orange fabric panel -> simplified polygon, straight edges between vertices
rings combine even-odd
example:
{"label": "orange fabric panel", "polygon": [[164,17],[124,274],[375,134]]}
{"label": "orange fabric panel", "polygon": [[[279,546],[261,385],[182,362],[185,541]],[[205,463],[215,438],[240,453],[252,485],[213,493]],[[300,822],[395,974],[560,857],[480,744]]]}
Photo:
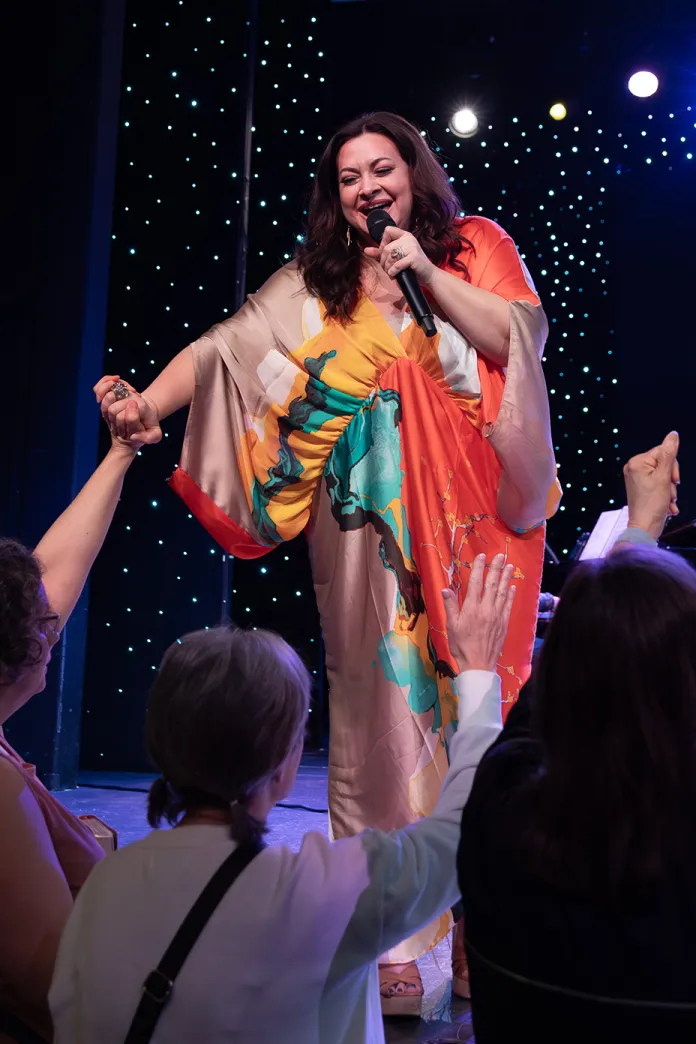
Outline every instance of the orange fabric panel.
{"label": "orange fabric panel", "polygon": [[[465,246],[459,257],[467,267],[468,281],[473,285],[498,295],[509,301],[523,300],[535,305],[540,305],[540,300],[535,290],[530,276],[511,237],[494,221],[481,217],[469,217],[460,221],[459,233],[471,243],[471,247]],[[495,424],[502,399],[505,382],[505,370],[479,353],[478,369],[481,386],[481,422],[483,426]]]}
{"label": "orange fabric panel", "polygon": [[512,239],[498,224],[487,218],[472,217],[462,220],[459,232],[470,241],[474,249],[466,248],[460,256],[467,266],[470,282],[474,285],[509,300],[523,300],[535,305],[541,304],[529,274]]}
{"label": "orange fabric panel", "polygon": [[[500,552],[515,566],[516,597],[510,627],[498,667],[503,689],[503,705],[506,710],[516,699],[529,674],[541,578],[545,530],[543,526],[523,535],[512,532],[497,516],[497,492],[501,467],[491,446],[449,396],[440,391],[419,367],[405,360],[394,365],[382,376],[381,387],[398,391],[403,409],[400,429],[403,480],[402,495],[410,538],[412,560],[419,575],[435,659],[452,665],[446,640],[445,617],[441,591],[446,587],[454,589],[462,601],[468,585],[469,570],[476,554],[484,553],[489,561]],[[424,662],[428,660],[427,646],[419,650]],[[414,632],[413,642],[420,644]]]}

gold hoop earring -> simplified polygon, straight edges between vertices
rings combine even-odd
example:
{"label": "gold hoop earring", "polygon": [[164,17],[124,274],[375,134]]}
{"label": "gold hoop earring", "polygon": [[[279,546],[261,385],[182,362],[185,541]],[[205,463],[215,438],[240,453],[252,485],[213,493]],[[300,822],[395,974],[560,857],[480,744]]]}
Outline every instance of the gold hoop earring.
{"label": "gold hoop earring", "polygon": [[351,227],[348,223],[346,233],[346,241],[347,247],[351,247]]}

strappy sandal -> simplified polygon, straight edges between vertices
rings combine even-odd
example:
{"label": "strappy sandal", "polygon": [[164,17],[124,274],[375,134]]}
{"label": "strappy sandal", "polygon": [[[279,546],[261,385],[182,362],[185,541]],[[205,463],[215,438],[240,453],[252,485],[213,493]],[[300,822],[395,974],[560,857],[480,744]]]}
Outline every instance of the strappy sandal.
{"label": "strappy sandal", "polygon": [[464,920],[460,918],[456,922],[453,930],[452,949],[452,991],[458,998],[471,1000],[468,963],[465,946]]}
{"label": "strappy sandal", "polygon": [[421,1017],[424,990],[422,980],[416,962],[411,962],[404,965],[379,965],[379,979],[382,1015],[387,1016],[408,1016]]}

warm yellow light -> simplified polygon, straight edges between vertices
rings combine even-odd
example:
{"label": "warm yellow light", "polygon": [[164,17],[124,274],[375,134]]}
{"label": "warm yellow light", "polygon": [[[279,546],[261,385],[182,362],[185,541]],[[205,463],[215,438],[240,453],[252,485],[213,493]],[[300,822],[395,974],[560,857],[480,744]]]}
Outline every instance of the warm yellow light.
{"label": "warm yellow light", "polygon": [[567,114],[566,107],[561,103],[556,103],[552,105],[549,111],[549,115],[555,120],[561,120],[565,118]]}

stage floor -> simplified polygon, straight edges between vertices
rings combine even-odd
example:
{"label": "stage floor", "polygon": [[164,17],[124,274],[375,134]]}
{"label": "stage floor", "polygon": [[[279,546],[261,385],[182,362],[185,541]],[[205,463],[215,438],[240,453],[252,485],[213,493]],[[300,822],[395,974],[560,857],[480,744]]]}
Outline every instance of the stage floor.
{"label": "stage floor", "polygon": [[[403,1044],[407,1042],[474,1041],[469,1004],[451,996],[450,942],[446,941],[419,962],[426,992],[423,1019],[388,1019],[386,1025],[386,1039],[389,1044]],[[77,814],[94,813],[117,830],[121,847],[138,839],[149,831],[145,816],[146,791],[154,777],[129,773],[85,773],[80,774],[78,788],[58,792],[57,796],[69,810]],[[298,848],[304,835],[313,829],[327,833],[326,759],[319,756],[308,756],[303,759],[295,787],[286,804],[302,807],[274,809],[269,819],[269,843],[285,843],[294,850]]]}

